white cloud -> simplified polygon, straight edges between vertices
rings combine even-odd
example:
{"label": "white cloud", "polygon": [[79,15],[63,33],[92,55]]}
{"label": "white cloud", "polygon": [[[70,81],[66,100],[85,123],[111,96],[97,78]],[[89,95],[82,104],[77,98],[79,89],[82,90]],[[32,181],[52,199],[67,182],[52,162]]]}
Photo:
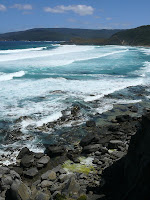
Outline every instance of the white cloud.
{"label": "white cloud", "polygon": [[19,10],[32,10],[32,8],[33,10],[32,5],[28,4],[13,4],[15,5],[11,6],[11,8],[15,8]]}
{"label": "white cloud", "polygon": [[64,13],[68,11],[71,11],[82,16],[88,15],[92,15],[94,11],[94,8],[90,6],[84,5],[70,5],[68,6],[61,5],[57,6],[53,8],[49,7],[45,7],[44,10],[45,12],[56,13]]}
{"label": "white cloud", "polygon": [[6,6],[5,6],[2,4],[0,4],[0,11],[6,11],[7,10]]}

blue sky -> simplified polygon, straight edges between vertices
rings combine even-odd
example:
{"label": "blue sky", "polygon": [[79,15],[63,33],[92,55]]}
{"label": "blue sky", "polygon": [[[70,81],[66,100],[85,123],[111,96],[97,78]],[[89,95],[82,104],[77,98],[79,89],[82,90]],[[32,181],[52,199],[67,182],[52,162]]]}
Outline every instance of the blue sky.
{"label": "blue sky", "polygon": [[56,28],[66,27],[71,28],[80,28],[101,29],[105,28],[110,29],[114,29],[119,28],[123,29],[135,27],[142,25],[150,24],[150,0],[0,0],[0,32],[4,32],[13,31],[23,30],[33,28],[45,27]]}

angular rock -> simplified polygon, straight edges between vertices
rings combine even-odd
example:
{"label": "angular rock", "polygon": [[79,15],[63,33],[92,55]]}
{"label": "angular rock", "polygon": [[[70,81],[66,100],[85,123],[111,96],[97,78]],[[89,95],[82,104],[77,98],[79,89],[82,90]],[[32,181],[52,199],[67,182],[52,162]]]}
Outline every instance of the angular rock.
{"label": "angular rock", "polygon": [[19,179],[20,180],[21,179],[19,174],[15,171],[14,170],[10,170],[10,174],[13,179]]}
{"label": "angular rock", "polygon": [[62,146],[55,145],[51,145],[47,147],[45,153],[50,157],[54,157],[64,155],[66,153],[66,149]]}
{"label": "angular rock", "polygon": [[6,196],[6,200],[29,200],[31,195],[31,192],[29,188],[23,183],[17,179],[18,180],[13,181],[13,184],[12,184],[10,189],[8,191],[7,189]]}
{"label": "angular rock", "polygon": [[126,153],[124,152],[118,151],[114,151],[110,154],[116,157],[117,158],[123,158],[121,157],[125,156]]}
{"label": "angular rock", "polygon": [[36,196],[35,199],[36,200],[50,200],[51,194],[49,193],[44,193],[43,191],[39,191]]}
{"label": "angular rock", "polygon": [[0,174],[8,174],[10,171],[11,170],[7,167],[0,167]]}
{"label": "angular rock", "polygon": [[29,178],[32,178],[38,174],[38,172],[37,168],[30,168],[29,170],[25,171],[24,170],[24,175]]}
{"label": "angular rock", "polygon": [[54,171],[50,170],[48,171],[41,176],[41,179],[44,180],[50,180],[54,181],[56,178],[56,173]]}
{"label": "angular rock", "polygon": [[45,165],[48,164],[49,160],[50,162],[50,157],[48,156],[44,156],[40,158],[37,162],[39,164]]}
{"label": "angular rock", "polygon": [[92,145],[84,146],[83,151],[83,153],[90,153],[95,152],[102,148],[102,145],[100,144],[94,144]]}
{"label": "angular rock", "polygon": [[2,188],[4,186],[12,185],[13,181],[12,177],[9,175],[4,176],[1,180],[1,184]]}
{"label": "angular rock", "polygon": [[59,180],[61,183],[67,180],[68,176],[67,174],[62,174],[59,176]]}
{"label": "angular rock", "polygon": [[44,156],[44,153],[34,153],[34,157],[38,159],[39,159]]}
{"label": "angular rock", "polygon": [[74,177],[71,177],[70,179],[63,190],[62,189],[62,194],[66,194],[64,195],[69,196],[74,195],[78,197],[80,192],[80,187],[79,182],[78,184]]}
{"label": "angular rock", "polygon": [[120,140],[111,140],[108,145],[108,148],[111,149],[117,149],[119,145],[122,145],[124,143]]}
{"label": "angular rock", "polygon": [[42,188],[48,187],[53,185],[53,182],[51,181],[45,180],[43,181],[42,181],[40,185],[41,185]]}
{"label": "angular rock", "polygon": [[86,136],[81,140],[80,145],[81,146],[83,147],[88,145],[91,144],[98,144],[99,140],[99,139],[98,135],[89,133],[90,134],[86,134],[88,135]]}
{"label": "angular rock", "polygon": [[31,167],[33,165],[34,161],[34,156],[32,155],[25,155],[21,160],[21,166],[26,167]]}
{"label": "angular rock", "polygon": [[31,155],[32,153],[27,147],[23,147],[25,148],[22,148],[17,157],[17,159],[21,159],[22,158],[26,155]]}

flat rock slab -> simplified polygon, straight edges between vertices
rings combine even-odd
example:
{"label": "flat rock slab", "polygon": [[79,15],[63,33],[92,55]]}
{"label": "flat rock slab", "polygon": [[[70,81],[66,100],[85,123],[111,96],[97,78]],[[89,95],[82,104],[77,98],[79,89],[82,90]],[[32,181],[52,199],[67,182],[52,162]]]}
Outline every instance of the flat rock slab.
{"label": "flat rock slab", "polygon": [[50,157],[48,156],[44,156],[40,158],[37,162],[38,164],[42,164],[45,165],[50,161]]}
{"label": "flat rock slab", "polygon": [[38,174],[38,172],[37,168],[32,168],[24,172],[24,175],[29,177],[32,178]]}

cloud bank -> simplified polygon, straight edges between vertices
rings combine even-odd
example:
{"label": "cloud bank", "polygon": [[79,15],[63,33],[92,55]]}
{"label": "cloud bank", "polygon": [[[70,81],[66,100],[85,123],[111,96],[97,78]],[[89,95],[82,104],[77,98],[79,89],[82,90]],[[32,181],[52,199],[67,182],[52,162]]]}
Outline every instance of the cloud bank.
{"label": "cloud bank", "polygon": [[2,4],[0,4],[0,11],[6,11],[7,10],[6,6],[5,6]]}
{"label": "cloud bank", "polygon": [[79,16],[92,15],[94,11],[94,8],[92,6],[82,5],[70,5],[68,6],[60,5],[58,6],[57,6],[53,8],[49,7],[45,7],[44,10],[45,12],[56,13],[64,13],[68,11],[71,11],[75,13],[81,15]]}

